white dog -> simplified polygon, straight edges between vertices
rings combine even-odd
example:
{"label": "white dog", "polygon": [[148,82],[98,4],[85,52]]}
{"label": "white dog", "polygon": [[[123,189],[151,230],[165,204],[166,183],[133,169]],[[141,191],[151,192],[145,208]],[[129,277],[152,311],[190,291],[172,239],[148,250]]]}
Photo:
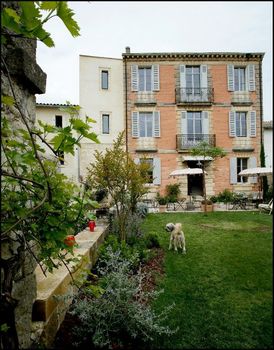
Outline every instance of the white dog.
{"label": "white dog", "polygon": [[166,231],[171,232],[169,247],[169,251],[172,247],[172,243],[176,252],[178,247],[182,249],[182,253],[185,254],[186,252],[186,248],[184,232],[182,230],[182,224],[180,223],[172,224],[174,223],[168,223],[166,226]]}

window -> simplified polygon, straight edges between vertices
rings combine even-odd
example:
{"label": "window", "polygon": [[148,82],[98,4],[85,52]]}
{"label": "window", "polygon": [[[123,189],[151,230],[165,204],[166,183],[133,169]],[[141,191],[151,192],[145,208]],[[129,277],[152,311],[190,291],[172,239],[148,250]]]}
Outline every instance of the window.
{"label": "window", "polygon": [[109,126],[110,121],[109,118],[110,118],[109,114],[103,114],[102,117],[102,133],[105,134],[109,134],[110,132],[110,124]]}
{"label": "window", "polygon": [[187,135],[188,141],[201,141],[202,139],[202,132],[203,134],[202,127],[202,113],[200,112],[187,112]]}
{"label": "window", "polygon": [[107,90],[109,87],[109,72],[106,70],[102,70],[101,73],[101,88]]}
{"label": "window", "polygon": [[[249,158],[237,158],[237,174],[238,174],[243,170],[247,169],[248,159]],[[247,177],[244,177],[237,175],[237,182],[239,183],[243,183],[247,182]]]}
{"label": "window", "polygon": [[64,151],[58,151],[57,156],[58,156],[60,165],[64,165]]}
{"label": "window", "polygon": [[147,164],[146,174],[143,175],[146,176],[147,180],[147,183],[153,183],[153,158],[148,158],[146,159],[140,159],[140,163],[143,164]]}
{"label": "window", "polygon": [[62,128],[62,116],[60,115],[56,115],[55,118],[55,126],[58,127]]}
{"label": "window", "polygon": [[200,90],[201,86],[200,85],[201,78],[200,77],[200,67],[198,66],[186,66],[186,93],[189,94],[200,94],[201,91]]}
{"label": "window", "polygon": [[153,113],[151,112],[140,112],[139,115],[139,119],[140,137],[153,137]]}
{"label": "window", "polygon": [[239,137],[246,137],[247,135],[247,126],[246,117],[247,113],[245,112],[236,112],[236,116],[235,114],[236,120],[235,119],[236,125],[236,136]]}
{"label": "window", "polygon": [[246,89],[246,83],[245,72],[245,68],[241,67],[234,67],[234,90],[237,91],[245,91]]}
{"label": "window", "polygon": [[141,68],[139,66],[138,70],[139,86],[139,91],[152,91],[152,71],[151,67],[147,67]]}

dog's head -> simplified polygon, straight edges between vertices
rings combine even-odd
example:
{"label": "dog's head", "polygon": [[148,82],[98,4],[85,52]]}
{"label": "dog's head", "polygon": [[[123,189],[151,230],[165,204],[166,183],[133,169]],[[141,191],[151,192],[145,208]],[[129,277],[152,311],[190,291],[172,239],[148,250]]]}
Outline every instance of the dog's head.
{"label": "dog's head", "polygon": [[167,232],[172,232],[174,230],[175,226],[173,223],[168,223],[167,225],[166,223],[166,228],[165,228]]}

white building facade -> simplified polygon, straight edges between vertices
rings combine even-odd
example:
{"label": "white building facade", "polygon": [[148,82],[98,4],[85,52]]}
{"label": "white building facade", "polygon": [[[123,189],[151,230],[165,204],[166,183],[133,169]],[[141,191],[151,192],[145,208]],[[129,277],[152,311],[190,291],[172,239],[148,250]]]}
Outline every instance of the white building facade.
{"label": "white building facade", "polygon": [[123,63],[122,59],[109,58],[92,56],[80,55],[79,88],[79,103],[81,107],[80,117],[85,120],[86,115],[96,121],[93,125],[93,130],[98,136],[100,144],[96,144],[86,139],[82,139],[80,151],[80,172],[83,179],[86,177],[88,165],[94,161],[94,150],[104,151],[106,148],[110,148],[120,132],[125,129],[125,125],[123,95]]}
{"label": "white building facade", "polygon": [[[36,103],[36,124],[39,128],[38,120],[41,120],[43,123],[63,128],[69,125],[70,115],[59,109],[64,109],[68,105],[62,104]],[[77,146],[75,150],[75,155],[69,154],[62,155],[63,160],[59,162],[58,167],[61,172],[68,177],[68,179],[74,182],[78,182],[80,177],[79,156],[79,150]],[[47,152],[44,154],[50,158],[54,155],[53,154],[48,147],[41,144]],[[53,134],[49,134],[46,139],[48,143],[54,135]]]}

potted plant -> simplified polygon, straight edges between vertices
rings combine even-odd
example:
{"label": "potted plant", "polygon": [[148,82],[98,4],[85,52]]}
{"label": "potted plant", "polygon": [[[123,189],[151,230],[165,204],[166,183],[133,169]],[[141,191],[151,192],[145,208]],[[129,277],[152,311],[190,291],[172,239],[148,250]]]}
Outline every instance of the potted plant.
{"label": "potted plant", "polygon": [[207,207],[207,211],[213,211],[213,202],[210,200],[208,199],[204,200],[204,198],[201,202],[201,207],[202,211],[205,211],[205,203]]}
{"label": "potted plant", "polygon": [[89,228],[91,232],[93,232],[95,227],[96,227],[96,215],[94,213],[90,212],[87,215],[88,221],[89,219],[88,224]]}

